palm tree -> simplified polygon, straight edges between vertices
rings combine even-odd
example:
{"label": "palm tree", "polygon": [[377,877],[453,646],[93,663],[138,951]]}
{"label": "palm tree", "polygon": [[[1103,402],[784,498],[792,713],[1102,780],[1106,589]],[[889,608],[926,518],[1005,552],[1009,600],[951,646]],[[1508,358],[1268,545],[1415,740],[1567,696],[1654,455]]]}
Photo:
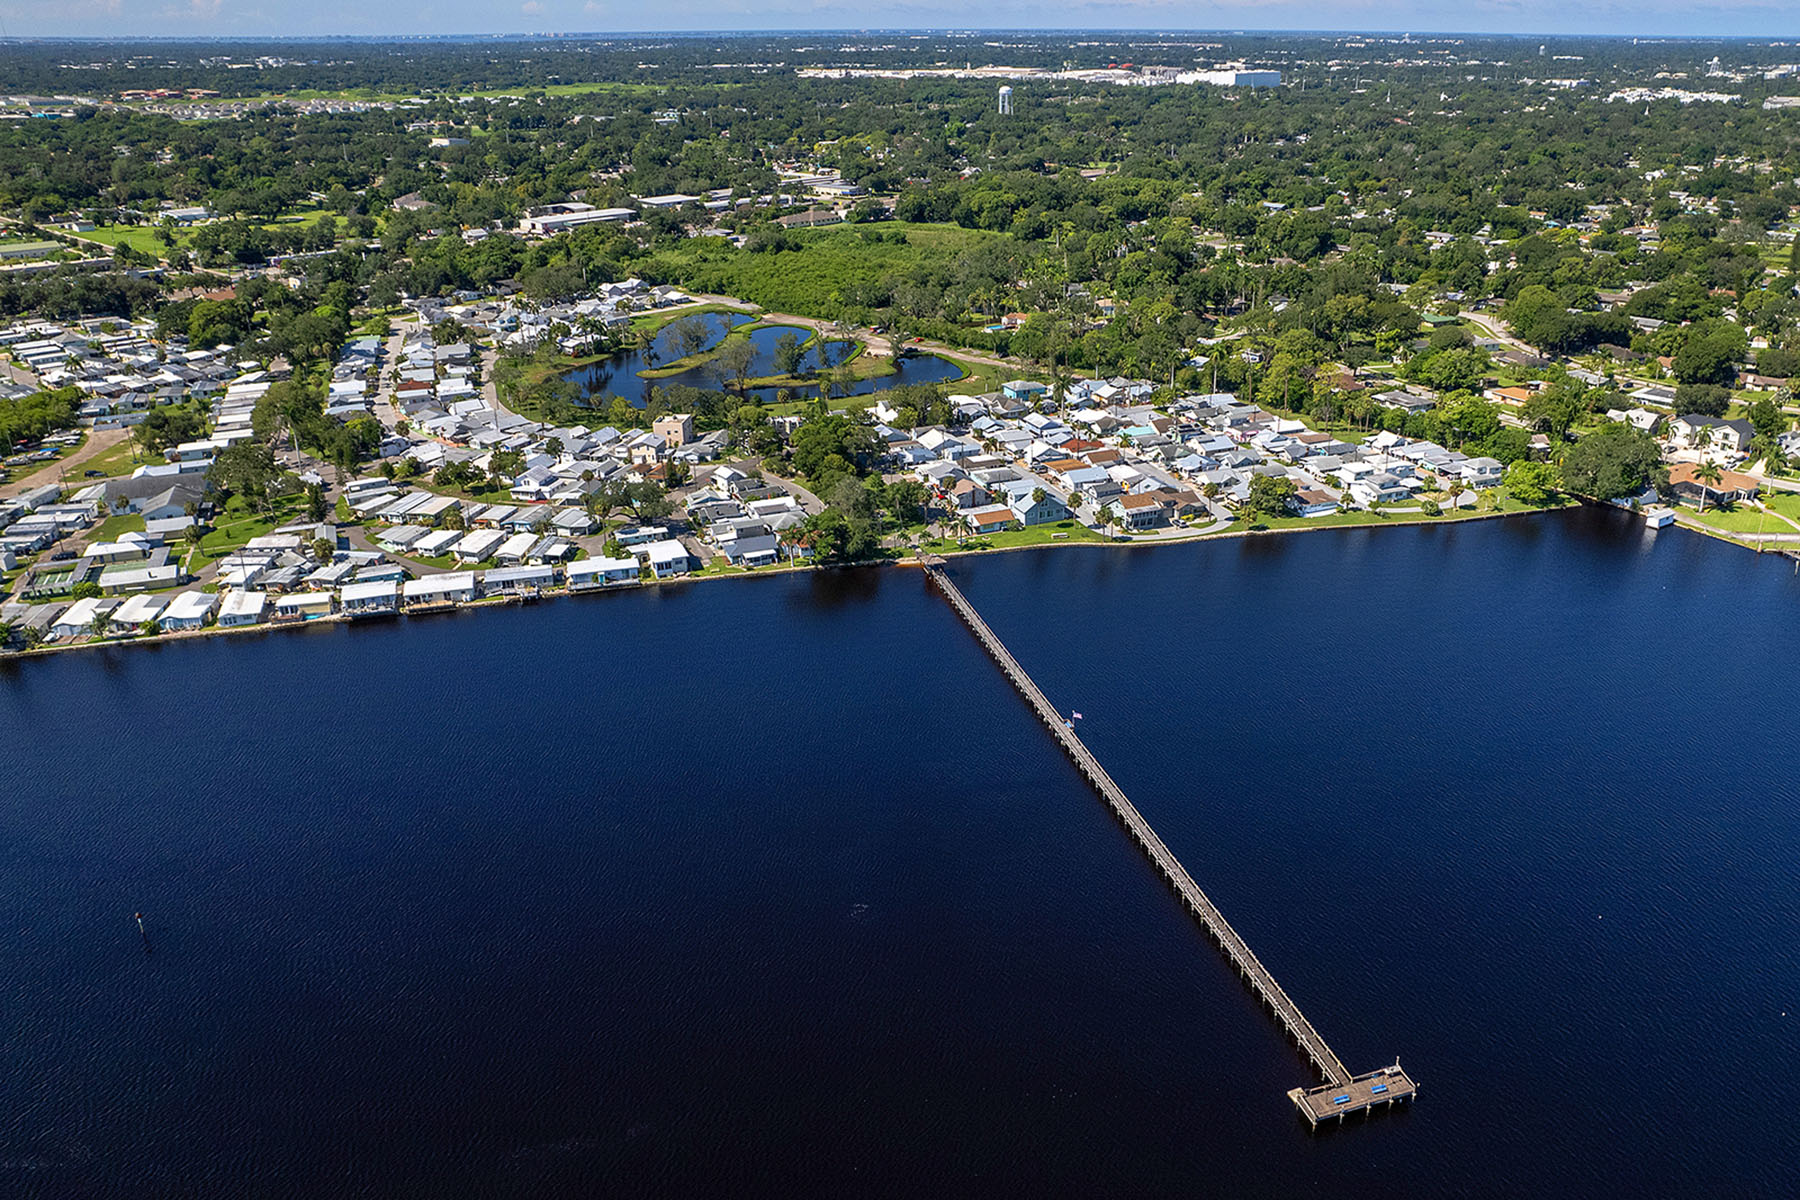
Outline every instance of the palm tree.
{"label": "palm tree", "polygon": [[809,547],[812,543],[812,531],[803,524],[796,524],[782,530],[779,535],[779,540],[786,550],[790,566],[795,560],[799,549]]}
{"label": "palm tree", "polygon": [[1694,477],[1702,484],[1699,511],[1704,514],[1709,491],[1721,483],[1722,479],[1722,473],[1718,465],[1712,462],[1704,462],[1695,468]]}

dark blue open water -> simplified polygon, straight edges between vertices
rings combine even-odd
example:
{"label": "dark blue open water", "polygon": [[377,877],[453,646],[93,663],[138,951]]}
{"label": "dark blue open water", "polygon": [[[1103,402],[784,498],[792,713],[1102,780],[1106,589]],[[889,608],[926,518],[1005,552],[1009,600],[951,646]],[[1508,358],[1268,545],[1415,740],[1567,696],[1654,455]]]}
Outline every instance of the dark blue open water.
{"label": "dark blue open water", "polygon": [[[1800,1055],[1800,827],[1792,762],[1800,591],[1789,564],[1595,511],[1522,521],[1293,536],[1149,550],[1075,549],[958,561],[954,573],[1055,701],[1081,710],[1089,743],[1354,1070],[1402,1057],[1423,1088],[1415,1108],[1322,1136],[1308,1134],[1283,1093],[1310,1080],[1303,1064],[920,576],[900,569],[700,584],[434,619],[66,655],[0,669],[0,1196],[1205,1196],[1792,1196],[1800,1165],[1786,1089]],[[149,915],[150,955],[130,918]]]}

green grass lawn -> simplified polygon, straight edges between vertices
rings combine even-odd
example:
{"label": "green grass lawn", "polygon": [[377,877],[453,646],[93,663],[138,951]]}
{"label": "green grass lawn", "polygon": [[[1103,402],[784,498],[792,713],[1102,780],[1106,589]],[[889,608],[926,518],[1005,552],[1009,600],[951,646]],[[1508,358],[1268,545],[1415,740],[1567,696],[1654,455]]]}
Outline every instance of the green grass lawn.
{"label": "green grass lawn", "polygon": [[1543,507],[1527,505],[1511,496],[1505,488],[1490,489],[1489,498],[1472,510],[1444,510],[1438,517],[1421,512],[1371,511],[1334,512],[1312,517],[1240,517],[1226,532],[1236,532],[1253,529],[1280,530],[1324,526],[1373,526],[1410,523],[1424,523],[1500,513],[1543,511],[1574,505],[1575,501],[1554,502]]}
{"label": "green grass lawn", "polygon": [[270,533],[281,526],[300,519],[302,497],[298,494],[280,498],[267,514],[252,511],[239,497],[234,496],[227,503],[224,511],[215,520],[213,528],[202,537],[197,551],[190,560],[190,570],[196,570],[240,548],[253,539]]}
{"label": "green grass lawn", "polygon": [[146,523],[140,514],[117,514],[102,520],[89,533],[90,542],[115,541],[126,532],[144,532]]}
{"label": "green grass lawn", "polygon": [[1772,510],[1800,523],[1800,493],[1781,491],[1764,491],[1762,499]]}
{"label": "green grass lawn", "polygon": [[940,551],[999,549],[1055,544],[1062,542],[1101,542],[1107,539],[1074,520],[1070,520],[960,539],[938,539],[921,543],[924,549]]}
{"label": "green grass lawn", "polygon": [[295,225],[313,225],[327,218],[338,216],[334,210],[322,208],[294,210],[284,214],[273,221],[263,223],[263,228],[278,229]]}
{"label": "green grass lawn", "polygon": [[[158,230],[152,226],[136,225],[102,225],[74,236],[116,247],[124,245],[135,251],[154,258],[162,258],[169,252],[169,248],[163,241]],[[175,236],[177,247],[187,244],[187,236],[178,232]]]}
{"label": "green grass lawn", "polygon": [[128,475],[138,466],[154,462],[162,462],[160,458],[147,457],[138,449],[134,439],[128,436],[125,440],[81,464],[81,471],[97,471],[108,477]]}
{"label": "green grass lawn", "polygon": [[[1796,529],[1774,515],[1766,514],[1753,504],[1740,504],[1730,508],[1708,507],[1704,513],[1686,505],[1680,506],[1680,512],[1711,528],[1742,534],[1792,534]],[[1777,499],[1769,505],[1773,511],[1800,520],[1800,497]]]}
{"label": "green grass lawn", "polygon": [[1022,365],[1015,369],[999,367],[993,367],[967,361],[952,354],[940,354],[964,370],[963,378],[943,385],[956,395],[975,395],[998,392],[1003,383],[1016,379],[1045,380],[1041,373],[1027,369]]}
{"label": "green grass lawn", "polygon": [[864,242],[859,225],[796,231],[792,236],[801,248],[759,254],[735,248],[720,239],[693,239],[683,245],[658,252],[648,275],[677,278],[689,289],[743,299],[771,310],[809,316],[827,316],[840,311],[855,286],[868,279],[907,273],[924,262],[943,262],[981,244],[1011,241],[1010,235],[965,229],[952,225],[885,222],[867,228],[886,235],[905,233],[906,243]]}
{"label": "green grass lawn", "polygon": [[[665,326],[686,317],[711,313],[728,313],[750,316],[754,315],[744,308],[716,303],[705,303],[636,314],[630,318],[631,329],[659,331]],[[594,361],[589,359],[580,361]]]}
{"label": "green grass lawn", "polygon": [[[667,85],[617,82],[582,82],[526,86],[501,89],[470,91],[457,90],[451,93],[457,97],[496,98],[541,93],[560,96],[605,93],[635,96],[664,94],[669,90]],[[280,94],[289,99],[337,99],[371,101],[398,101],[418,97],[420,93],[372,88],[352,88],[335,90],[304,89]],[[742,85],[730,83],[719,83],[704,86],[684,87],[683,91],[728,90]]]}

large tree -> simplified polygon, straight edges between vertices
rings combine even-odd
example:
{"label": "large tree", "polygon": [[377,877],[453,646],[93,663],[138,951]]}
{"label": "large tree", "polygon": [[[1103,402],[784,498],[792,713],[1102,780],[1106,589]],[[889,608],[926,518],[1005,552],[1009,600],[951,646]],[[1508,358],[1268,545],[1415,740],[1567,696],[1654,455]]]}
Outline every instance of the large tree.
{"label": "large tree", "polygon": [[1647,485],[1654,485],[1660,490],[1667,488],[1668,472],[1662,464],[1659,447],[1650,435],[1625,424],[1617,422],[1584,437],[1567,451],[1561,465],[1561,476],[1564,487],[1573,493],[1603,500],[1620,498],[1638,493]]}

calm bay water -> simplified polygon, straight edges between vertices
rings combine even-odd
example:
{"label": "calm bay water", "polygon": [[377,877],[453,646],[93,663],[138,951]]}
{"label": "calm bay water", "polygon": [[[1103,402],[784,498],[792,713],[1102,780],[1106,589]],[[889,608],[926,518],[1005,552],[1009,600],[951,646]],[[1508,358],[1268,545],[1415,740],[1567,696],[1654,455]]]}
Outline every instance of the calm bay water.
{"label": "calm bay water", "polygon": [[[0,1194],[28,1196],[1119,1195],[1792,1195],[1800,1164],[1781,1090],[1800,1053],[1800,839],[1785,683],[1800,662],[1792,565],[1594,511],[1531,520],[1294,536],[1150,550],[1075,549],[957,561],[953,573],[1055,702],[1083,711],[1087,741],[1353,1070],[1401,1058],[1422,1084],[1416,1108],[1311,1136],[1284,1097],[1306,1069],[939,599],[903,569],[712,583],[408,622],[74,654],[0,668],[1,797]],[[146,911],[152,954],[130,919]]]}

